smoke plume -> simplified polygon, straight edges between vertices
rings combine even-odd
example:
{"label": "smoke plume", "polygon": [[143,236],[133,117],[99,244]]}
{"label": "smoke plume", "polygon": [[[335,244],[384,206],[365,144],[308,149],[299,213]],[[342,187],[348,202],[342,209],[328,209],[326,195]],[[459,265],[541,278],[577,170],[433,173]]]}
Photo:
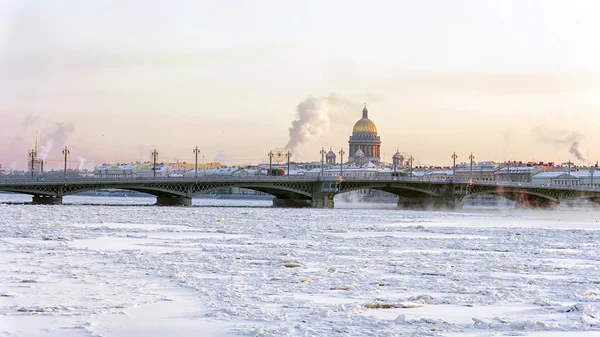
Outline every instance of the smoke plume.
{"label": "smoke plume", "polygon": [[53,143],[50,139],[49,141],[47,141],[45,145],[42,145],[38,152],[38,158],[44,160],[46,159],[52,147]]}
{"label": "smoke plume", "polygon": [[69,137],[74,131],[74,126],[72,122],[66,123],[56,123],[52,124],[49,128],[42,132],[41,138],[43,137],[46,141],[45,145],[42,146],[38,153],[38,157],[44,161],[47,157],[55,144],[61,146],[65,146]]}
{"label": "smoke plume", "polygon": [[577,159],[581,161],[585,161],[586,159],[581,148],[580,147],[579,141],[576,141],[572,143],[569,149],[569,152],[574,155],[575,155]]}
{"label": "smoke plume", "polygon": [[231,161],[229,156],[223,151],[220,151],[219,153],[215,155],[213,159],[214,161],[226,166],[230,165]]}
{"label": "smoke plume", "polygon": [[76,170],[80,171],[82,170],[86,159],[82,157],[78,156],[77,158],[79,162],[78,169]]}
{"label": "smoke plume", "polygon": [[560,148],[568,147],[569,153],[575,156],[578,160],[583,161],[586,159],[580,146],[580,141],[584,138],[583,135],[576,131],[558,130],[547,130],[543,125],[532,129],[532,131],[534,138],[541,142],[553,144],[555,147]]}
{"label": "smoke plume", "polygon": [[309,96],[303,101],[299,103],[296,109],[296,118],[289,129],[290,140],[285,148],[293,152],[301,146],[318,138],[328,132],[332,123],[340,119],[347,110],[355,104],[349,100],[344,98],[339,95],[333,93],[326,97],[321,97]]}
{"label": "smoke plume", "polygon": [[36,115],[31,115],[31,114],[24,117],[24,119],[22,121],[22,127],[25,129],[35,126],[40,120],[40,116]]}
{"label": "smoke plume", "polygon": [[139,144],[138,148],[139,154],[139,162],[142,163],[146,162],[148,159],[150,155],[151,151],[149,148],[142,144]]}

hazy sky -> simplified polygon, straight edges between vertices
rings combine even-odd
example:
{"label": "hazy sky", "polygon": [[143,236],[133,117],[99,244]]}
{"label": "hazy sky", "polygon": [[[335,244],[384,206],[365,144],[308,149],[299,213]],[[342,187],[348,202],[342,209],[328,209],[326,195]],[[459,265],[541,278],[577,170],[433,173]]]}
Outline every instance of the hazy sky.
{"label": "hazy sky", "polygon": [[[454,150],[464,162],[472,151],[478,160],[564,161],[569,158],[569,142],[577,140],[591,163],[600,159],[600,41],[600,1],[465,1],[146,1],[41,1],[1,0],[0,5],[0,165],[25,169],[28,149],[32,149],[36,131],[42,145],[53,140],[47,158],[49,167],[60,167],[61,147],[68,144],[74,166],[80,156],[92,165],[107,161],[130,161],[150,158],[151,148],[159,150],[159,160],[193,161],[193,148],[198,145],[206,161],[220,160],[230,164],[266,162],[268,150],[287,146],[290,130],[298,104],[308,99],[317,102],[317,121],[305,143],[295,150],[295,160],[320,160],[320,148],[347,149],[352,126],[361,116],[362,104],[367,101],[371,118],[377,125],[387,162],[396,149],[413,155],[417,164],[449,165]],[[344,104],[330,103],[332,93]]]}

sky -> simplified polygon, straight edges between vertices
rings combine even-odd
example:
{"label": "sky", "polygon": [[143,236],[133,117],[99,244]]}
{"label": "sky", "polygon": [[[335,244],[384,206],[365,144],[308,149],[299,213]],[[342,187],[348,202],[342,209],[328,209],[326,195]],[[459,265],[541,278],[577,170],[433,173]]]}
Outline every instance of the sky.
{"label": "sky", "polygon": [[[91,167],[100,163],[149,160],[152,149],[159,151],[159,161],[194,161],[194,146],[200,147],[200,161],[237,165],[268,162],[268,151],[293,144],[293,160],[320,161],[320,148],[348,151],[348,137],[366,102],[381,137],[383,160],[389,162],[396,150],[414,156],[416,165],[451,165],[453,151],[464,162],[472,152],[476,161],[501,160],[595,163],[600,157],[600,46],[598,42],[600,1],[489,1],[477,0],[433,1],[191,1],[76,0],[44,1],[4,0],[0,2],[0,165],[5,168],[26,169],[27,152],[33,148],[37,132],[48,168],[62,168],[62,148],[70,148],[69,165]],[[292,122],[299,119],[298,107],[313,109],[306,113],[300,139],[290,140]],[[568,151],[578,141],[581,160]]]}

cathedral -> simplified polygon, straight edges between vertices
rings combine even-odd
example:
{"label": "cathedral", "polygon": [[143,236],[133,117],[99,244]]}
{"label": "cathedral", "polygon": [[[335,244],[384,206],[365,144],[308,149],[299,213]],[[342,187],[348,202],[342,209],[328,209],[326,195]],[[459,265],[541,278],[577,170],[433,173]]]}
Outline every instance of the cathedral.
{"label": "cathedral", "polygon": [[349,146],[348,161],[359,165],[370,162],[378,163],[381,161],[380,152],[381,140],[377,133],[377,129],[375,123],[368,118],[369,111],[365,105],[362,111],[362,118],[355,123],[352,134],[349,140]]}

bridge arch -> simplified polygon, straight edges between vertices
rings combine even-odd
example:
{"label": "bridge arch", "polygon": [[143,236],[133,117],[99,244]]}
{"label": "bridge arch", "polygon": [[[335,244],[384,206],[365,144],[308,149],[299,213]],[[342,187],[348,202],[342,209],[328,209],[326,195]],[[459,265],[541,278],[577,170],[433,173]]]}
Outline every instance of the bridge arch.
{"label": "bridge arch", "polygon": [[436,197],[440,197],[439,191],[433,189],[421,188],[404,184],[382,183],[360,184],[349,184],[345,186],[343,183],[340,189],[336,194],[337,195],[345,193],[350,192],[367,189],[372,189],[386,192],[394,194],[400,197],[425,197],[429,198]]}
{"label": "bridge arch", "polygon": [[506,188],[495,188],[491,189],[480,190],[476,192],[467,194],[460,197],[460,202],[464,201],[467,197],[470,198],[476,197],[482,195],[495,195],[503,197],[516,203],[517,205],[531,207],[548,207],[548,206],[561,203],[559,199],[553,196],[539,192],[534,190]]}
{"label": "bridge arch", "polygon": [[259,185],[251,183],[227,183],[229,184],[207,185],[194,187],[190,196],[200,195],[227,188],[242,188],[261,192],[269,194],[276,198],[285,199],[290,199],[309,200],[313,197],[312,186],[298,186],[282,184],[263,184]]}
{"label": "bridge arch", "polygon": [[[108,188],[113,189],[127,190],[145,193],[156,196],[173,197],[190,197],[228,188],[243,188],[263,192],[278,197],[292,197],[300,199],[310,199],[312,196],[312,187],[305,183],[283,183],[263,184],[232,182],[217,182],[219,183],[193,182],[182,183],[172,182],[167,182],[163,183],[150,183],[142,185],[118,184],[111,184],[108,186],[102,184],[74,186],[64,189],[62,195],[69,195],[93,190],[106,189]],[[48,194],[51,195],[56,191],[49,191]],[[39,194],[35,190],[30,194]]]}
{"label": "bridge arch", "polygon": [[355,184],[344,186],[342,183],[342,188],[334,196],[341,196],[347,193],[355,192],[359,190],[368,189],[390,193],[398,197],[398,206],[401,207],[419,208],[438,207],[449,206],[448,201],[443,198],[448,187],[444,186],[440,188],[432,188],[429,186],[423,184],[412,186],[411,184],[401,183],[392,183],[380,182],[382,183]]}
{"label": "bridge arch", "polygon": [[286,200],[301,200],[303,205],[311,205],[310,201],[313,197],[314,182],[308,181],[255,181],[251,182],[229,181],[161,181],[159,182],[136,183],[124,182],[53,182],[16,184],[12,186],[0,186],[0,190],[32,195],[35,202],[45,203],[46,200],[52,200],[52,203],[60,203],[64,196],[95,190],[114,189],[134,191],[149,194],[157,197],[157,203],[190,205],[192,196],[228,188],[243,188],[258,191],[272,195],[277,199]]}

